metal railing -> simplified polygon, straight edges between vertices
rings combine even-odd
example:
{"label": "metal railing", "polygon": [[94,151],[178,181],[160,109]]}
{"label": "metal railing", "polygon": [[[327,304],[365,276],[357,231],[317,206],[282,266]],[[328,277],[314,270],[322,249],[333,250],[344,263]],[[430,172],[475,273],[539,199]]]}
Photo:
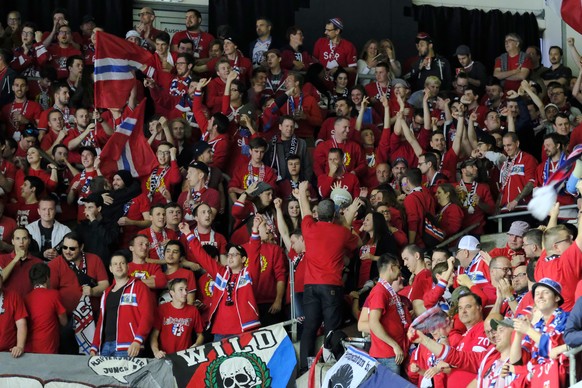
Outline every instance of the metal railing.
{"label": "metal railing", "polygon": [[[523,211],[503,213],[488,217],[488,220],[493,221],[498,221],[498,233],[503,233],[502,222],[504,218],[527,215],[533,214],[527,210]],[[577,209],[577,204],[570,205],[560,206],[560,210]]]}
{"label": "metal railing", "polygon": [[476,228],[480,224],[474,224],[456,233],[437,245],[436,248],[440,248],[447,247],[450,243],[454,241],[460,237],[465,235],[472,230]]}
{"label": "metal railing", "polygon": [[575,348],[573,348],[564,353],[569,359],[569,380],[570,384],[569,385],[570,387],[575,385],[577,381],[576,368],[576,357],[578,353],[582,352],[582,345]]}

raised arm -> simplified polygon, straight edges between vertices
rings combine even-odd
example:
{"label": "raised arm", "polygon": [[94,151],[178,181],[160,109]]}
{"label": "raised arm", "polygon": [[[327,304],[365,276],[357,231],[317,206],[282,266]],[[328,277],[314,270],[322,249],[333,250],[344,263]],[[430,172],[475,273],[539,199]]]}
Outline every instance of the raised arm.
{"label": "raised arm", "polygon": [[362,99],[360,111],[359,111],[355,126],[355,128],[358,132],[361,131],[362,121],[363,123],[363,117],[369,101],[369,97],[365,96]]}
{"label": "raised arm", "polygon": [[402,112],[398,112],[396,116],[397,120],[395,126],[399,125],[407,141],[411,146],[417,157],[420,157],[424,152],[417,139],[414,135],[411,130],[406,123],[402,116]]}
{"label": "raised arm", "polygon": [[282,209],[283,200],[280,198],[276,198],[273,202],[276,210],[277,223],[277,227],[279,231],[282,240],[284,244],[287,251],[291,250],[291,246],[290,235],[289,230],[285,221]]}

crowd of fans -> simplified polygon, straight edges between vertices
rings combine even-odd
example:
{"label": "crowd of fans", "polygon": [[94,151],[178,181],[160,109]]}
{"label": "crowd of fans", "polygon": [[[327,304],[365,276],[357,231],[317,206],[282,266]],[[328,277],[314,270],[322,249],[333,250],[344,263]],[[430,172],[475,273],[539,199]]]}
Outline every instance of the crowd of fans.
{"label": "crowd of fans", "polygon": [[[185,12],[185,30],[171,35],[154,27],[155,11],[145,6],[139,13],[140,22],[124,39],[151,52],[156,74],[136,72],[135,85],[123,109],[96,109],[92,100],[97,24],[89,14],[78,27],[69,25],[65,10],[54,10],[52,31],[42,32],[16,12],[8,13],[6,28],[0,28],[0,231],[0,349],[18,357],[25,352],[79,354],[72,315],[84,298],[90,301],[97,326],[90,354],[156,357],[289,319],[291,299],[301,324],[300,371],[314,354],[316,335],[340,329],[350,319],[371,339],[369,353],[385,366],[423,387],[465,386],[477,378],[479,386],[523,386],[567,368],[566,350],[582,344],[582,302],[577,303],[582,273],[582,234],[565,221],[578,219],[578,210],[561,211],[559,206],[576,204],[579,189],[561,187],[549,221],[538,227],[527,217],[515,217],[506,225],[507,245],[485,253],[478,238],[488,230],[487,216],[524,209],[535,190],[545,185],[552,173],[564,166],[569,152],[582,141],[582,70],[576,79],[563,63],[561,47],[549,48],[550,67],[542,65],[540,47],[524,47],[519,35],[508,34],[491,73],[471,56],[471,47],[459,45],[452,63],[438,51],[428,33],[416,35],[417,56],[399,61],[391,39],[369,39],[360,51],[342,35],[344,20],[330,18],[311,52],[304,50],[301,26],[290,26],[284,38],[271,35],[272,22],[265,18],[256,19],[257,39],[246,46],[228,26],[220,26],[216,37],[200,28],[202,17],[196,9]],[[118,126],[145,96],[153,110],[143,131],[160,164],[148,175],[137,178],[124,169],[103,177],[99,154]],[[413,318],[438,320],[428,331],[410,327]],[[567,43],[577,65],[581,59],[570,37]],[[294,289],[289,286],[289,271],[294,273]]]}

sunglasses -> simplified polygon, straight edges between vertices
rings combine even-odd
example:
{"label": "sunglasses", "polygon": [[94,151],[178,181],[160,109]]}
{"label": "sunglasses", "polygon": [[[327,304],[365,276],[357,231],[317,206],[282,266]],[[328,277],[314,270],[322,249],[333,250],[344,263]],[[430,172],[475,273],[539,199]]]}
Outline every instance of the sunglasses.
{"label": "sunglasses", "polygon": [[78,249],[78,247],[72,247],[63,245],[62,248],[63,250],[67,250],[74,251]]}

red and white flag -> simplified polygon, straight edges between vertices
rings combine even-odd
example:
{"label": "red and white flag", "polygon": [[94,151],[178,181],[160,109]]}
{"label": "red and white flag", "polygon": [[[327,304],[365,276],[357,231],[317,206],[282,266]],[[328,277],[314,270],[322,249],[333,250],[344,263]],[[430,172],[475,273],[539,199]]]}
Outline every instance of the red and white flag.
{"label": "red and white flag", "polygon": [[551,7],[567,24],[577,32],[582,34],[582,0],[547,0],[547,5]]}
{"label": "red and white flag", "polygon": [[151,172],[158,164],[157,158],[144,136],[143,129],[145,106],[145,99],[143,99],[135,109],[117,128],[115,132],[107,142],[100,155],[101,164],[100,168],[104,176],[109,177],[113,175],[119,170],[126,170],[131,171],[133,177],[142,177],[150,174]]}
{"label": "red and white flag", "polygon": [[150,79],[154,74],[155,59],[152,54],[143,48],[133,43],[101,31],[97,31],[96,37],[94,72],[95,78],[94,87],[95,107],[100,108],[124,108],[135,82],[135,70],[142,70]]}

